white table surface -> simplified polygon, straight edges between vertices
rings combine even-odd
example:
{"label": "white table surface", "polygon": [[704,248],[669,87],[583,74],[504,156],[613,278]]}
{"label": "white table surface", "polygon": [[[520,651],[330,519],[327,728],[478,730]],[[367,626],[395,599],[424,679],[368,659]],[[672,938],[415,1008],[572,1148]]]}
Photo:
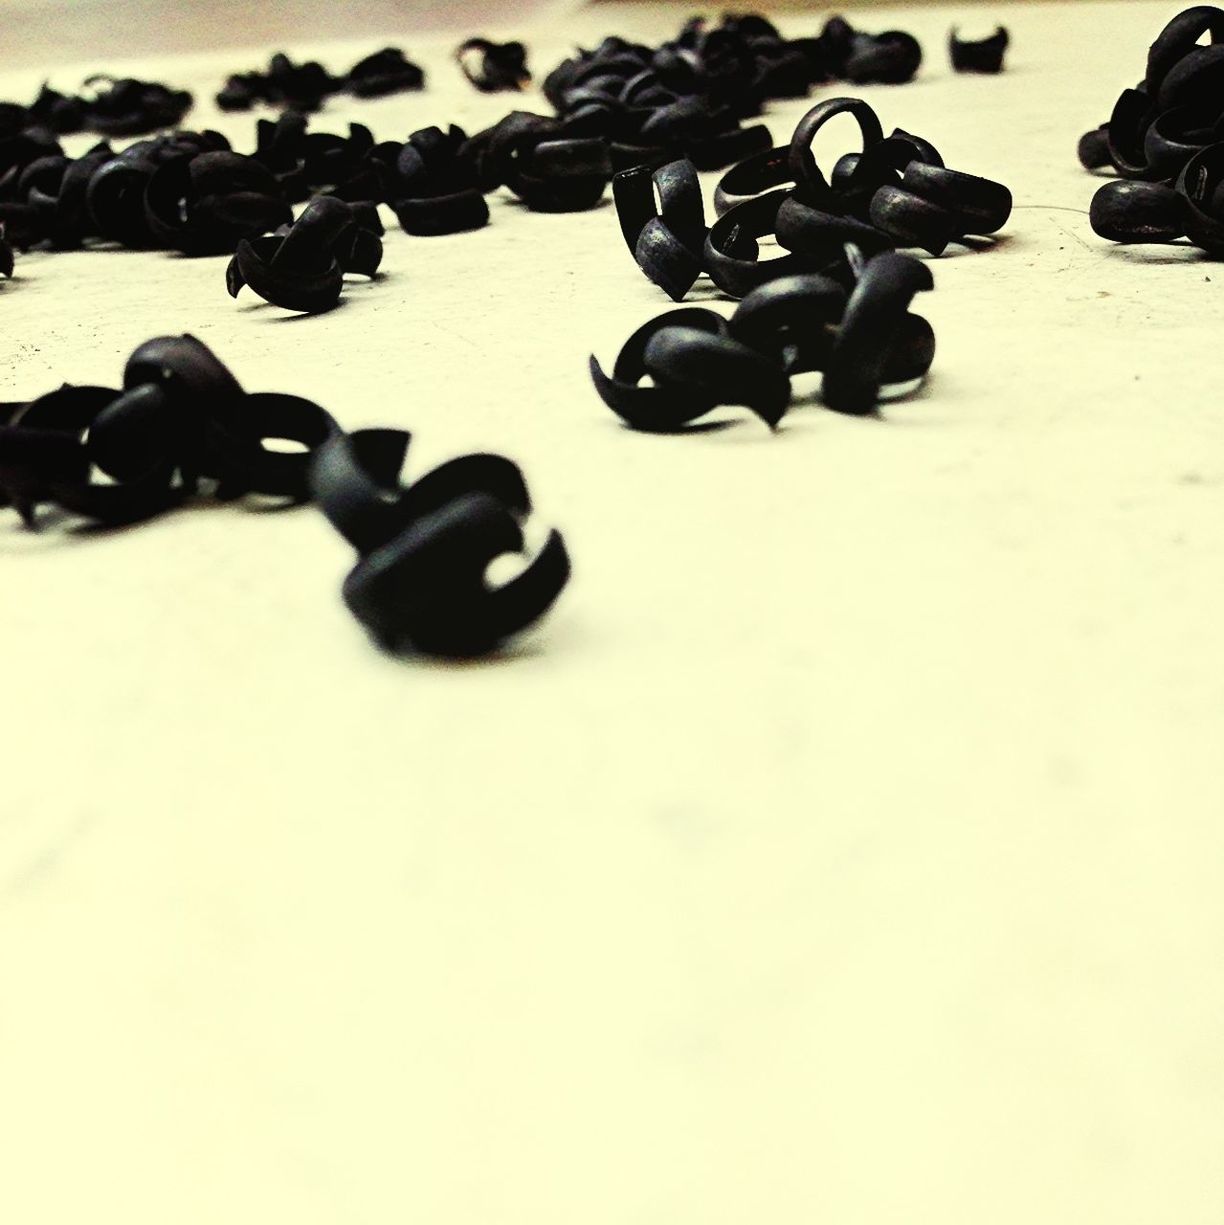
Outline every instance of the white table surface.
{"label": "white table surface", "polygon": [[[338,312],[304,319],[223,291],[224,260],[108,252],[24,256],[0,295],[0,399],[33,396],[64,381],[115,383],[127,352],[150,335],[189,330],[211,345],[249,388],[313,396],[349,427],[387,423],[415,431],[412,471],[475,447],[505,452],[523,464],[543,526],[560,527],[574,558],[574,582],[542,628],[500,659],[462,666],[388,659],[372,648],[338,599],[350,552],[314,510],[189,509],[137,530],[98,536],[0,526],[3,728],[0,782],[0,1220],[17,1225],[689,1225],[1064,1225],[1217,1225],[1224,1214],[1224,962],[1220,761],[1224,729],[1224,423],[1220,396],[1223,271],[1187,248],[1118,249],[1091,234],[1085,210],[1098,181],[1078,168],[1074,143],[1142,73],[1146,47],[1177,6],[1145,3],[871,11],[863,25],[912,29],[928,53],[917,84],[861,89],[883,120],[931,138],[951,166],[1006,181],[1018,205],[997,250],[933,260],[936,289],[919,303],[939,338],[929,387],[871,421],[798,406],[775,437],[752,419],[701,437],[646,437],[619,427],[588,384],[587,353],[609,362],[630,330],[670,305],[628,259],[611,209],[542,217],[498,197],[486,231],[427,240],[389,230],[382,281],[352,284]],[[432,73],[426,93],[328,105],[316,126],[362,120],[387,139],[432,121],[482,127],[513,103],[475,94],[449,67],[446,47],[406,35],[402,42]],[[537,70],[604,31],[663,38],[679,10],[607,7],[526,33]],[[235,52],[116,66],[194,88],[203,100],[189,120],[252,146],[252,118],[217,115],[208,100],[225,73],[261,62]],[[1014,37],[1003,77],[954,77],[942,45],[950,22],[970,16],[983,33],[997,15]],[[806,103],[771,106],[769,126],[784,141]],[[322,49],[333,68],[348,65],[366,45]],[[40,78],[10,73],[0,93],[21,97]],[[815,33],[825,14],[787,18],[788,31]]]}

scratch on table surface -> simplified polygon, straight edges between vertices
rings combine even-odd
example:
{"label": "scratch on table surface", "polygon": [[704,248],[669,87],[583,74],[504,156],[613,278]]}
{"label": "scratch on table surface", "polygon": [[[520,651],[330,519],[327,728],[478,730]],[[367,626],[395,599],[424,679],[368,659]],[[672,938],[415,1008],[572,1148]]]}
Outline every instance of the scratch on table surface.
{"label": "scratch on table surface", "polygon": [[1089,210],[1067,206],[1063,206],[1040,204],[1014,204],[1012,212],[1021,210],[1064,211],[1072,212],[1084,216],[1089,216]]}
{"label": "scratch on table surface", "polygon": [[1095,247],[1087,241],[1079,234],[1063,225],[1061,221],[1054,219],[1054,224],[1063,234],[1072,239],[1085,250],[1096,257],[1100,256],[1102,252],[1099,248]]}
{"label": "scratch on table surface", "polygon": [[429,320],[431,326],[441,331],[462,341],[473,348],[480,348],[479,344],[463,333],[440,322],[435,318]]}

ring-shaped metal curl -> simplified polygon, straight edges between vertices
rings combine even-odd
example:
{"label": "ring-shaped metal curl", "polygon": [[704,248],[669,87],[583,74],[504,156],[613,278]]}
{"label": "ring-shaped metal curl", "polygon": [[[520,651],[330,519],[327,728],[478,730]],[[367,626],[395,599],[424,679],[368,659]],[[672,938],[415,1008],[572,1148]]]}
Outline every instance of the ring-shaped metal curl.
{"label": "ring-shaped metal curl", "polygon": [[666,386],[641,385],[649,373],[643,361],[646,347],[657,332],[666,327],[676,326],[702,330],[717,338],[726,334],[727,322],[719,313],[703,308],[683,308],[666,312],[639,327],[621,347],[609,378],[593,354],[588,360],[593,383],[603,402],[631,428],[654,433],[677,432],[715,407],[718,399],[700,388],[681,386],[673,382]]}
{"label": "ring-shaped metal curl", "polygon": [[1213,255],[1224,255],[1224,219],[1215,202],[1224,180],[1224,143],[1217,143],[1202,150],[1187,162],[1177,181],[1176,190],[1184,201],[1186,233],[1194,243]]}
{"label": "ring-shaped metal curl", "polygon": [[815,160],[811,147],[818,130],[836,116],[842,114],[850,114],[859,126],[863,151],[884,138],[879,118],[869,104],[860,99],[845,97],[824,100],[809,110],[796,127],[789,148],[789,161],[792,178],[799,186],[807,202],[816,205],[827,202],[832,190]]}
{"label": "ring-shaped metal curl", "polygon": [[850,216],[845,216],[810,207],[791,196],[783,201],[778,211],[775,233],[778,243],[789,251],[801,253],[822,261],[834,261],[838,259],[846,243],[853,243],[865,254],[870,255],[897,245],[892,237],[869,223]]}
{"label": "ring-shaped metal curl", "polygon": [[159,471],[169,479],[188,460],[191,436],[187,421],[176,408],[163,386],[155,383],[144,383],[119,393],[98,411],[89,425],[86,441],[89,457],[98,468],[117,481],[134,481]]}
{"label": "ring-shaped metal curl", "polygon": [[1221,92],[1224,87],[1224,43],[1214,43],[1207,46],[1196,46],[1174,64],[1163,78],[1154,100],[1158,112],[1183,106],[1214,107],[1218,109]]}
{"label": "ring-shaped metal curl", "polygon": [[638,237],[646,224],[657,216],[657,210],[653,180],[654,168],[646,163],[616,172],[612,179],[613,201],[623,239],[630,253],[634,252]]}
{"label": "ring-shaped metal curl", "polygon": [[252,240],[242,239],[226,270],[226,283],[229,296],[236,298],[243,287],[248,286],[263,300],[284,309],[311,314],[324,313],[338,305],[343,287],[343,270],[338,260],[327,251],[326,262],[295,266],[278,259],[284,239],[278,236],[266,236]]}
{"label": "ring-shaped metal curl", "polygon": [[613,189],[622,235],[645,275],[677,302],[684,297],[703,270],[703,248],[706,232],[701,192],[695,169],[690,162],[680,159],[654,170],[647,167],[638,167],[614,176]]}
{"label": "ring-shaped metal curl", "polygon": [[[61,480],[49,482],[46,489],[47,499],[66,510],[105,525],[115,527],[143,521],[164,513],[182,503],[187,494],[187,487],[171,483],[161,471],[151,471],[140,478],[120,483],[104,484],[86,480]],[[84,454],[84,444],[78,444]]]}
{"label": "ring-shaped metal curl", "polygon": [[1122,243],[1161,243],[1174,241],[1186,233],[1186,204],[1182,196],[1173,188],[1165,184],[1130,180],[1113,180],[1102,185],[1093,196],[1089,212],[1090,225],[1096,234],[1111,241]]}
{"label": "ring-shaped metal curl", "polygon": [[901,187],[954,214],[958,220],[959,234],[989,235],[1000,229],[1009,219],[1013,203],[1011,191],[1001,183],[974,175],[914,161],[907,165],[901,177]]}
{"label": "ring-shaped metal curl", "polygon": [[124,388],[130,388],[146,382],[164,386],[173,397],[182,397],[201,404],[230,403],[244,394],[241,386],[228,369],[204,343],[188,333],[180,336],[165,336],[153,338],[139,345],[128,358],[124,371]]}
{"label": "ring-shaped metal curl", "polygon": [[[826,369],[848,297],[844,287],[830,278],[814,275],[783,278],[769,283],[746,297],[728,322],[732,336],[779,360],[784,371],[789,375]],[[905,316],[894,343],[890,346],[882,374],[882,386],[904,384],[925,375],[933,359],[935,346],[933,329],[925,318],[911,313]]]}
{"label": "ring-shaped metal curl", "polygon": [[64,385],[15,408],[8,423],[30,429],[70,433],[82,437],[97,417],[114,399],[119,393],[111,388],[89,385]]}
{"label": "ring-shaped metal curl", "polygon": [[635,260],[650,281],[664,290],[673,301],[681,302],[703,271],[703,259],[694,250],[679,240],[660,218],[654,218],[645,225],[639,235],[634,250]]}
{"label": "ring-shaped metal curl", "polygon": [[1224,42],[1224,11],[1214,6],[1201,5],[1183,10],[1168,22],[1149,48],[1144,86],[1149,93],[1155,97],[1169,71],[1194,49],[1203,35],[1210,32],[1212,44]]}
{"label": "ring-shaped metal curl", "polygon": [[457,498],[473,493],[481,493],[492,497],[519,517],[526,516],[532,509],[529,493],[520,468],[505,456],[482,452],[466,454],[444,462],[410,483],[401,495],[401,508],[411,522],[433,512]]}
{"label": "ring-shaped metal curl", "polygon": [[614,201],[623,238],[630,251],[634,251],[643,228],[652,220],[659,218],[677,240],[699,252],[705,236],[704,209],[699,181],[693,164],[685,159],[676,159],[656,169],[643,165],[616,174],[612,181]]}
{"label": "ring-shaped metal curl", "polygon": [[874,411],[893,349],[899,340],[914,294],[933,288],[933,278],[928,265],[898,252],[883,252],[867,262],[849,301],[822,380],[822,398],[827,406],[841,412],[860,416]]}
{"label": "ring-shaped metal curl", "polygon": [[1144,151],[1144,136],[1155,114],[1152,99],[1142,90],[1125,89],[1118,97],[1106,127],[1106,136],[1110,159],[1118,173],[1127,178],[1141,179],[1150,177],[1150,167]]}
{"label": "ring-shaped metal curl", "polygon": [[447,195],[428,197],[410,197],[394,201],[392,207],[403,230],[407,233],[419,236],[436,236],[469,231],[481,228],[489,223],[490,213],[486,197],[473,187]]}
{"label": "ring-shaped metal curl", "polygon": [[717,286],[731,297],[741,298],[759,286],[777,277],[805,273],[826,271],[830,264],[803,253],[792,252],[767,260],[760,260],[757,239],[776,232],[778,212],[790,193],[784,190],[777,190],[748,200],[727,212],[712,226],[706,239],[704,252],[706,271]]}
{"label": "ring-shaped metal curl", "polygon": [[211,439],[216,429],[230,430],[236,427],[245,392],[226,366],[198,338],[186,334],[151,338],[133,351],[125,366],[123,383],[126,390],[149,382],[163,387],[176,409],[183,414],[187,452],[182,465],[183,480],[193,486],[197,476],[216,476],[211,455]]}
{"label": "ring-shaped metal curl", "polygon": [[507,166],[506,183],[532,211],[555,213],[581,211],[594,207],[602,198],[613,173],[607,142],[601,139],[542,139],[509,161]]}
{"label": "ring-shaped metal curl", "polygon": [[715,335],[703,329],[672,325],[657,330],[647,343],[643,356],[644,367],[660,387],[676,386],[696,390],[714,398],[715,405],[746,406],[772,429],[776,429],[790,402],[790,379],[778,364],[751,347],[727,335]]}
{"label": "ring-shaped metal curl", "polygon": [[775,279],[753,291],[740,302],[728,322],[728,331],[733,338],[774,359],[788,375],[808,371],[823,369],[833,338],[830,326],[840,322],[847,302],[847,289],[838,282],[817,273]]}
{"label": "ring-shaped metal curl", "polygon": [[411,439],[406,431],[390,429],[366,429],[332,437],[315,452],[310,465],[310,489],[318,505],[334,528],[360,553],[368,553],[401,532],[410,522],[458,497],[475,492],[488,494],[520,516],[527,514],[532,505],[519,467],[504,457],[478,452],[442,463],[409,485],[400,478]]}
{"label": "ring-shaped metal curl", "polygon": [[[135,462],[115,484],[91,481],[93,462],[88,437],[111,405],[137,393],[121,393],[107,388],[66,386],[32,401],[12,415],[13,425],[0,428],[0,481],[10,502],[18,509],[28,526],[33,525],[33,511],[38,502],[53,502],[61,508],[110,526],[151,518],[183,500],[184,487],[173,482],[177,462],[164,455],[152,462]],[[151,386],[140,389],[146,399],[160,390]]]}
{"label": "ring-shaped metal curl", "polygon": [[90,465],[88,457],[77,436],[71,432],[4,425],[0,427],[0,504],[15,509],[28,529],[36,526],[36,510],[40,503],[53,500],[52,490],[60,483],[83,484],[88,480]]}
{"label": "ring-shaped metal curl", "polygon": [[992,35],[978,40],[960,40],[956,26],[950,30],[948,44],[950,62],[955,72],[989,74],[996,74],[1002,71],[1004,55],[1009,43],[1009,32],[1000,24]]}
{"label": "ring-shaped metal curl", "polygon": [[794,182],[790,159],[790,146],[780,146],[763,150],[742,159],[724,173],[715,187],[714,204],[716,215],[721,217],[734,207],[765,192]]}
{"label": "ring-shaped metal curl", "polygon": [[937,168],[943,168],[943,163],[936,149],[923,139],[898,131],[869,146],[860,154],[847,154],[838,159],[830,179],[837,212],[864,218],[868,215],[871,198],[881,186],[899,186],[903,172],[912,164],[928,162]]}
{"label": "ring-shaped metal curl", "polygon": [[870,208],[870,218],[873,225],[890,235],[898,246],[921,248],[938,257],[961,232],[959,219],[955,213],[901,187],[883,186],[873,196]]}
{"label": "ring-shaped metal curl", "polygon": [[493,589],[484,577],[490,563],[500,555],[522,551],[524,540],[516,516],[493,497],[477,493],[466,495],[417,520],[396,537],[364,557],[346,578],[341,592],[349,609],[383,647],[396,653],[412,650],[448,657],[472,657],[492,651],[503,640],[530,626],[552,606],[570,577],[570,561],[560,534],[552,530],[538,555],[513,580]]}
{"label": "ring-shaped metal curl", "polygon": [[[251,493],[302,500],[310,496],[309,480],[314,454],[339,433],[341,429],[329,413],[316,403],[303,397],[282,393],[250,393],[245,398],[236,427],[214,440],[214,462],[224,487],[218,496],[243,496]],[[264,444],[272,439],[298,443],[302,451],[271,450]]]}
{"label": "ring-shaped metal curl", "polygon": [[380,428],[360,430],[339,435],[323,445],[313,456],[310,471],[310,485],[314,500],[334,529],[360,553],[367,553],[399,532],[409,519],[401,509],[403,491],[400,474],[411,439],[407,431]]}
{"label": "ring-shaped metal curl", "polygon": [[1185,163],[1199,151],[1217,140],[1212,128],[1201,126],[1201,114],[1193,107],[1181,107],[1157,115],[1144,133],[1144,154],[1153,180],[1168,181],[1176,179]]}

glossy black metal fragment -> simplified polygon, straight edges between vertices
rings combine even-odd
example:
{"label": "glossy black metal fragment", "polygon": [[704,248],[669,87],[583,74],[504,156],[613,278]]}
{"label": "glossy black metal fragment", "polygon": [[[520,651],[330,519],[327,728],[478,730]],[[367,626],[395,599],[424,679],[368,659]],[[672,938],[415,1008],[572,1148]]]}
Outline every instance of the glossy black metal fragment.
{"label": "glossy black metal fragment", "polygon": [[750,293],[740,302],[728,322],[728,330],[732,337],[775,360],[787,375],[824,369],[836,329],[843,315],[848,295],[845,287],[833,279],[817,274],[784,277],[771,281]]}
{"label": "glossy black metal fragment", "polygon": [[453,657],[472,657],[488,653],[538,620],[553,604],[570,577],[570,560],[559,532],[550,532],[543,547],[517,576],[498,586],[490,586],[485,574],[491,562],[503,554],[524,552],[522,522],[531,505],[518,467],[502,457],[487,455],[462,456],[406,486],[398,476],[410,442],[408,434],[393,430],[371,430],[336,437],[321,448],[312,463],[311,488],[320,508],[342,535],[357,548],[361,558],[345,580],[342,593],[348,608],[382,647],[398,653],[417,652]]}
{"label": "glossy black metal fragment", "polygon": [[863,151],[883,140],[883,131],[877,115],[868,103],[858,98],[840,97],[825,100],[810,109],[801,119],[792,136],[788,152],[788,158],[792,179],[799,187],[802,202],[818,207],[830,206],[832,211],[842,211],[828,181],[818,165],[812,151],[812,144],[818,131],[838,115],[849,114],[859,127]]}
{"label": "glossy black metal fragment", "polygon": [[632,428],[657,433],[677,432],[716,407],[717,398],[704,389],[670,382],[663,385],[644,384],[649,375],[644,360],[645,349],[655,334],[663,328],[673,326],[706,331],[717,338],[726,335],[726,321],[716,312],[702,308],[683,308],[667,312],[649,321],[633,333],[621,348],[610,377],[605,373],[594,355],[589,357],[589,369],[597,391],[604,403]]}
{"label": "glossy black metal fragment", "polygon": [[1011,191],[997,182],[936,166],[914,162],[906,167],[899,187],[881,187],[872,198],[869,215],[873,224],[896,239],[899,245],[920,246],[938,255],[949,242],[967,235],[991,235],[998,231],[1010,217],[1012,202]]}
{"label": "glossy black metal fragment", "polygon": [[682,299],[703,271],[703,248],[707,232],[700,188],[695,167],[687,160],[679,160],[656,169],[644,166],[621,172],[613,178],[613,193],[623,238],[644,274],[677,302]]}
{"label": "glossy black metal fragment", "polygon": [[811,207],[792,196],[783,200],[778,210],[775,232],[778,244],[789,251],[803,255],[825,265],[840,263],[846,243],[851,243],[868,255],[891,248],[897,243],[893,236],[858,218]]}
{"label": "glossy black metal fragment", "polygon": [[767,149],[745,157],[725,172],[715,187],[714,205],[717,215],[721,216],[738,204],[771,190],[793,183],[789,145]]}
{"label": "glossy black metal fragment", "polygon": [[367,276],[374,276],[382,258],[381,224],[374,230],[364,220],[364,212],[345,201],[327,195],[313,197],[293,225],[280,227],[274,234],[240,242],[226,272],[227,290],[235,298],[245,284],[273,305],[307,313],[319,313],[333,308],[339,303],[345,272],[359,272]]}
{"label": "glossy black metal fragment", "polygon": [[1122,243],[1158,243],[1171,242],[1185,235],[1187,225],[1185,199],[1167,184],[1122,180],[1102,184],[1092,199],[1089,215],[1090,223],[1095,233],[1109,240]]}
{"label": "glossy black metal fragment", "polygon": [[589,362],[592,379],[601,398],[629,427],[655,433],[682,432],[718,405],[745,406],[775,429],[789,405],[790,381],[779,360],[731,334],[722,315],[702,308],[684,308],[664,313],[637,329],[622,347],[609,377],[593,355]]}
{"label": "glossy black metal fragment", "polygon": [[181,500],[181,489],[174,484],[172,467],[131,464],[127,480],[107,482],[94,479],[87,438],[100,414],[122,394],[104,387],[66,386],[21,406],[0,431],[0,480],[7,502],[18,510],[27,527],[36,526],[35,511],[40,504],[50,503],[103,524],[119,525],[154,516]]}
{"label": "glossy black metal fragment", "polygon": [[[848,292],[841,283],[820,275],[801,275],[771,281],[743,299],[727,323],[731,335],[777,361],[788,375],[826,369],[847,306]],[[906,384],[925,375],[934,357],[934,334],[928,322],[919,315],[907,314],[886,358],[882,379],[884,385]]]}
{"label": "glossy black metal fragment", "polygon": [[[1011,193],[1002,184],[945,168],[938,152],[928,141],[898,129],[885,138],[873,110],[859,99],[835,98],[814,106],[797,126],[789,151],[789,166],[797,184],[778,208],[775,231],[781,244],[793,252],[827,256],[834,245],[851,241],[869,254],[896,244],[922,247],[939,255],[950,241],[972,234],[992,234],[1006,222],[1011,211]],[[859,125],[863,140],[863,152],[842,155],[828,178],[811,155],[812,138],[825,124],[839,114],[850,114]]]}
{"label": "glossy black metal fragment", "polygon": [[[1081,137],[1077,151],[1082,165],[1091,171],[1109,165],[1123,178],[1171,184],[1190,160],[1224,137],[1224,14],[1224,10],[1206,5],[1187,9],[1170,19],[1149,48],[1144,79],[1134,88],[1121,91],[1107,123]],[[1205,45],[1199,40],[1210,37]]]}
{"label": "glossy black metal fragment", "polygon": [[822,382],[822,398],[827,406],[842,413],[861,415],[874,411],[882,386],[889,379],[893,350],[904,341],[910,303],[916,293],[934,288],[930,267],[915,259],[897,252],[883,252],[867,260],[852,292],[829,355]]}
{"label": "glossy black metal fragment", "polygon": [[145,220],[152,239],[160,245],[189,255],[232,254],[241,239],[254,237],[292,221],[292,211],[270,170],[255,159],[228,152],[206,152],[193,157],[165,160],[150,176],[144,191]]}
{"label": "glossy black metal fragment", "polygon": [[218,132],[206,131],[201,133],[182,132],[133,143],[116,155],[97,164],[90,175],[85,190],[85,204],[92,230],[99,238],[133,248],[144,248],[157,245],[149,226],[144,204],[149,182],[159,167],[170,162],[184,163],[204,152],[229,152],[228,142]]}
{"label": "glossy black metal fragment", "polygon": [[643,365],[658,387],[679,386],[712,396],[716,405],[741,405],[747,407],[772,429],[777,427],[790,402],[790,379],[777,363],[728,335],[716,335],[700,328],[671,325],[657,330],[646,344],[643,354]]}
{"label": "glossy black metal fragment", "polygon": [[955,26],[950,30],[948,43],[950,60],[954,71],[985,74],[996,74],[1002,71],[1004,56],[1010,40],[1008,30],[1000,25],[993,34],[980,40],[961,40]]}
{"label": "glossy black metal fragment", "polygon": [[482,92],[494,92],[508,90],[521,90],[531,79],[526,60],[526,49],[520,41],[497,43],[481,36],[465,40],[456,50],[455,57],[461,70],[470,83]]}
{"label": "glossy black metal fragment", "polygon": [[[300,499],[307,495],[307,473],[314,451],[339,432],[334,420],[320,406],[300,397],[275,393],[247,394],[226,367],[197,339],[188,335],[154,338],[135,349],[124,370],[124,386],[129,390],[149,385],[162,389],[181,423],[175,427],[179,449],[174,457],[185,487],[193,490],[201,477],[216,483],[217,497],[230,498],[252,493]],[[298,445],[297,451],[269,450],[267,440],[284,440]]]}
{"label": "glossy black metal fragment", "polygon": [[531,210],[543,212],[573,212],[592,208],[602,200],[613,173],[609,152],[605,142],[594,138],[540,140],[514,157],[505,182]]}
{"label": "glossy black metal fragment", "polygon": [[401,226],[406,233],[422,236],[434,236],[474,230],[488,224],[490,215],[488,204],[484,196],[473,187],[447,195],[417,198],[406,198],[395,202],[394,209]]}
{"label": "glossy black metal fragment", "polygon": [[707,235],[704,250],[705,267],[711,279],[724,293],[738,299],[776,277],[815,272],[837,275],[837,269],[846,267],[843,250],[810,254],[805,251],[786,251],[778,257],[761,260],[759,238],[776,233],[780,210],[790,196],[787,191],[780,189],[750,199],[734,207],[714,224]]}
{"label": "glossy black metal fragment", "polygon": [[1214,256],[1224,255],[1224,143],[1218,143],[1205,148],[1186,163],[1176,183],[1176,190],[1183,203],[1185,231],[1192,242]]}
{"label": "glossy black metal fragment", "polygon": [[387,197],[406,233],[425,236],[449,234],[480,228],[488,223],[490,214],[474,159],[464,153],[470,141],[463,129],[451,125],[447,131],[434,126],[412,133],[396,152],[391,187]]}

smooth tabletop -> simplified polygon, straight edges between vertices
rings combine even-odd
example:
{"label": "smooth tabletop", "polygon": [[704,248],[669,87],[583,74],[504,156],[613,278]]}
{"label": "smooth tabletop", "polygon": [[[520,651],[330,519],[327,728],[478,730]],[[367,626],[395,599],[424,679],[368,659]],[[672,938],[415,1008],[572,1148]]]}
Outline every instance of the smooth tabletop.
{"label": "smooth tabletop", "polygon": [[[912,30],[927,54],[913,85],[814,90],[868,97],[884,122],[928,137],[952,167],[1006,182],[1017,206],[996,247],[931,260],[936,289],[915,303],[938,336],[929,384],[870,420],[837,416],[809,396],[773,435],[745,413],[727,429],[683,438],[623,429],[591,388],[587,355],[609,363],[631,330],[671,305],[628,258],[611,204],[566,217],[533,214],[498,192],[486,230],[434,240],[403,235],[389,210],[383,277],[349,284],[340,310],[306,319],[224,291],[224,261],[112,251],[24,255],[0,293],[0,399],[30,398],[64,382],[117,384],[127,352],[149,336],[188,331],[210,344],[247,388],[311,396],[348,427],[394,424],[414,431],[411,472],[472,449],[501,451],[521,463],[536,502],[532,541],[558,526],[574,557],[573,583],[541,627],[495,659],[461,665],[389,658],[372,647],[338,598],[351,553],[313,508],[194,507],[124,532],[23,531],[9,511],[0,525],[0,675],[5,693],[0,783],[0,1219],[15,1225],[731,1225],[827,1222],[837,1225],[1217,1225],[1224,1216],[1224,848],[1219,761],[1224,735],[1224,425],[1218,384],[1224,270],[1187,247],[1121,249],[1093,236],[1076,142],[1142,74],[1147,47],[1176,5],[1137,3],[861,10],[859,25]],[[398,41],[430,74],[424,93],[327,104],[312,128],[366,122],[380,140],[454,121],[473,131],[542,97],[479,96],[455,71],[448,41],[405,33]],[[209,99],[227,74],[267,62],[267,48],[56,69],[51,82],[70,89],[92,68],[131,71],[196,91],[189,127],[217,126],[249,152],[255,118],[218,114]],[[605,32],[659,41],[678,28],[682,6],[600,7],[520,30],[537,75]],[[946,58],[947,27],[986,34],[998,18],[1013,35],[1002,77],[954,76]],[[771,104],[765,120],[781,144],[811,101]],[[339,70],[379,44],[300,46]],[[45,74],[7,73],[0,96],[25,97]],[[817,33],[826,13],[781,18],[787,33]]]}

